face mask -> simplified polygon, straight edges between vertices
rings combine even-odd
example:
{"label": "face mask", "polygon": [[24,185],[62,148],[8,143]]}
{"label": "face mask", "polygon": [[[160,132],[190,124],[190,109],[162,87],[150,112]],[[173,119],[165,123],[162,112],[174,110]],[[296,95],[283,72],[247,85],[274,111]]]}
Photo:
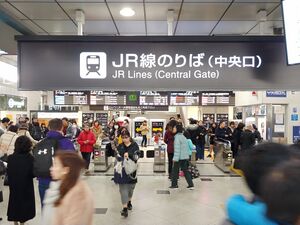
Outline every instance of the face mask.
{"label": "face mask", "polygon": [[114,128],[117,129],[120,127],[117,125],[115,125]]}

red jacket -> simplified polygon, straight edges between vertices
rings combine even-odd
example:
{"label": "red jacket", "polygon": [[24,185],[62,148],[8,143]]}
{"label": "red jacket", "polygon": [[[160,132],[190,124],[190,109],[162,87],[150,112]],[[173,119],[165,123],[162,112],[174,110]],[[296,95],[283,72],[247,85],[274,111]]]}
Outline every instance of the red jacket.
{"label": "red jacket", "polygon": [[[93,145],[95,144],[96,140],[95,136],[92,131],[87,131],[89,132],[83,131],[82,131],[79,136],[77,140],[80,146],[80,151],[83,152],[93,152]],[[83,143],[87,140],[89,140],[89,142],[87,144]]]}
{"label": "red jacket", "polygon": [[174,153],[174,134],[172,132],[168,131],[166,131],[164,137],[164,141],[167,145],[167,152],[170,153]]}

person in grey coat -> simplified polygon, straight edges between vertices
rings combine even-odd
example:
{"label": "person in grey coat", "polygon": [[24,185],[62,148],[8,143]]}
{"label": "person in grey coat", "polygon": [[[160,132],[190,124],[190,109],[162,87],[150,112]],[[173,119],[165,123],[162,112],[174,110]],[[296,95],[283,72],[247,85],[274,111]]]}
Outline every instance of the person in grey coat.
{"label": "person in grey coat", "polygon": [[184,172],[185,178],[188,184],[188,188],[192,190],[194,189],[194,185],[192,179],[191,173],[188,171],[189,161],[189,148],[188,143],[186,138],[183,134],[183,127],[181,123],[177,124],[173,127],[173,133],[176,134],[174,140],[174,155],[173,160],[174,166],[173,164],[172,179],[172,184],[169,188],[178,188],[178,181],[179,167]]}

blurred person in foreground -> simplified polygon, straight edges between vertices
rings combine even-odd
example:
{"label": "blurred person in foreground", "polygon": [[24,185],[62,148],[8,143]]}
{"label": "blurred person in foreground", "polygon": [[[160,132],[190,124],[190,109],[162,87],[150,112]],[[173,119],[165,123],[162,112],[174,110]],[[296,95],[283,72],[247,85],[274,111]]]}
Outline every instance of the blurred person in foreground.
{"label": "blurred person in foreground", "polygon": [[267,217],[266,212],[267,212],[267,208],[265,204],[261,198],[261,190],[260,190],[263,180],[264,176],[270,172],[274,167],[283,162],[288,161],[291,157],[291,152],[288,147],[280,144],[272,143],[267,143],[265,144],[258,145],[252,148],[251,151],[246,151],[239,156],[236,160],[240,160],[241,169],[244,173],[245,179],[249,187],[253,194],[252,199],[247,199],[241,195],[235,195],[230,198],[227,202],[226,208],[229,221],[237,225],[277,225],[277,223]]}
{"label": "blurred person in foreground", "polygon": [[271,218],[277,222],[277,224],[281,224],[300,225],[300,188],[299,190],[300,182],[300,160],[294,160],[283,163],[279,165],[275,168],[263,179],[261,191],[263,200],[267,206],[267,216]]}
{"label": "blurred person in foreground", "polygon": [[53,181],[51,182],[50,187],[47,191],[43,202],[44,206],[42,214],[42,225],[92,225],[93,223],[94,205],[92,192],[86,183],[80,177],[81,172],[85,165],[84,160],[80,158],[78,154],[74,152],[57,151],[54,158],[54,163],[50,170]]}

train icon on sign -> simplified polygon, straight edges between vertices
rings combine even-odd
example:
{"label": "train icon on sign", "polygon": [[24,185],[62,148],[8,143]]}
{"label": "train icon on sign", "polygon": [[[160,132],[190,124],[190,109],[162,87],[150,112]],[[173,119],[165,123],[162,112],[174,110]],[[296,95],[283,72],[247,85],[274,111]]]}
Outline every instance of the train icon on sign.
{"label": "train icon on sign", "polygon": [[106,53],[102,52],[82,52],[80,55],[80,77],[83,79],[105,79],[107,76],[107,58]]}

